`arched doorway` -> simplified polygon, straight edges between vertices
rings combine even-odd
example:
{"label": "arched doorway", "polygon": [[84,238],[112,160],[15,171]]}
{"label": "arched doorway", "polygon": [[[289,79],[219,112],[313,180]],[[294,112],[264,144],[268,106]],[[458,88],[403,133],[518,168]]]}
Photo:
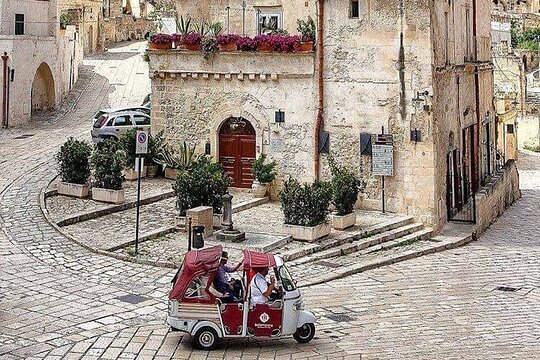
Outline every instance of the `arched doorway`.
{"label": "arched doorway", "polygon": [[53,76],[50,68],[46,63],[42,63],[37,70],[32,84],[31,97],[31,111],[33,116],[36,112],[52,110],[56,107],[55,94],[55,85]]}
{"label": "arched doorway", "polygon": [[229,117],[222,125],[219,132],[219,162],[223,165],[225,172],[231,177],[231,186],[236,187],[247,188],[251,188],[254,178],[251,171],[256,155],[256,138],[255,131],[250,122],[243,118]]}

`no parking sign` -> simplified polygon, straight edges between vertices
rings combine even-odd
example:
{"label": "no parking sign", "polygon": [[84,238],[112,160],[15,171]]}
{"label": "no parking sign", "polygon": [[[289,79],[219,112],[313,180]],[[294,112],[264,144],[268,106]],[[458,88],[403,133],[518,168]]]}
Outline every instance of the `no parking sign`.
{"label": "no parking sign", "polygon": [[147,154],[148,152],[148,140],[149,136],[148,131],[146,131],[138,130],[136,136],[136,155],[140,155]]}

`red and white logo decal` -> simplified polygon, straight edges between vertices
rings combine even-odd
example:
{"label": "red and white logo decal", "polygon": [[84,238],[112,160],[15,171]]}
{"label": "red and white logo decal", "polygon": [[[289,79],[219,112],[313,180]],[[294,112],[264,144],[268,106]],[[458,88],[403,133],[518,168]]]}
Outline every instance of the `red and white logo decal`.
{"label": "red and white logo decal", "polygon": [[266,313],[262,313],[259,318],[262,323],[267,323],[270,319],[269,315]]}

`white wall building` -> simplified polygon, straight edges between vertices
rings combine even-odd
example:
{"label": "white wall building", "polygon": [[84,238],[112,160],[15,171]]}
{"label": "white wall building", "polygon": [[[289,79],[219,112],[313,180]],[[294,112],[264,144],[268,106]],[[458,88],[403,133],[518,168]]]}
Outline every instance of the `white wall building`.
{"label": "white wall building", "polygon": [[22,125],[28,122],[33,115],[43,111],[50,111],[57,107],[78,78],[78,68],[82,61],[82,49],[78,34],[72,29],[67,30],[64,36],[59,36],[59,9],[57,0],[46,1],[32,0],[0,0],[0,51],[3,55],[0,66],[1,106],[1,125],[5,127]]}

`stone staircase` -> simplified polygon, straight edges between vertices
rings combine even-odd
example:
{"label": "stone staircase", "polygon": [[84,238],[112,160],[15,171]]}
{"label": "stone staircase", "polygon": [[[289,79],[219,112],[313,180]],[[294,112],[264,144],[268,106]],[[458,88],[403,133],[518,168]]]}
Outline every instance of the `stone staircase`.
{"label": "stone staircase", "polygon": [[286,251],[280,254],[284,259],[300,287],[304,287],[342,278],[350,275],[424,254],[433,251],[429,249],[447,245],[445,241],[431,239],[432,229],[424,227],[423,223],[415,223],[413,217],[404,216],[393,219],[385,223],[375,225],[370,228],[339,232],[308,246]]}

